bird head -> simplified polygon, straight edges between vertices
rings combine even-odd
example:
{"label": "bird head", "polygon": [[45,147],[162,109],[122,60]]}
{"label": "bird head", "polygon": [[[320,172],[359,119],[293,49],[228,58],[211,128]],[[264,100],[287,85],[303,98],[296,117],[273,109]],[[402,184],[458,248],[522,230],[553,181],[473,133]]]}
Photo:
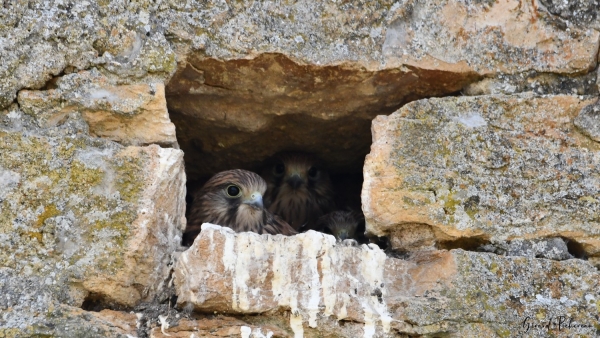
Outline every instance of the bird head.
{"label": "bird head", "polygon": [[264,180],[258,175],[252,172],[244,170],[237,169],[222,172],[215,175],[206,183],[202,189],[202,206],[207,219],[206,221],[230,227],[238,231],[259,231],[254,228],[257,224],[262,224],[264,215],[263,196],[266,190],[267,186]]}
{"label": "bird head", "polygon": [[357,229],[363,220],[363,216],[351,211],[335,211],[320,217],[318,221],[318,227],[327,233],[331,234],[340,240],[351,239],[355,239],[357,235]]}
{"label": "bird head", "polygon": [[274,157],[271,172],[267,174],[271,181],[276,182],[276,185],[292,193],[304,192],[311,189],[318,188],[321,183],[325,181],[329,182],[329,178],[326,172],[322,170],[313,157],[307,154],[301,153],[283,153]]}

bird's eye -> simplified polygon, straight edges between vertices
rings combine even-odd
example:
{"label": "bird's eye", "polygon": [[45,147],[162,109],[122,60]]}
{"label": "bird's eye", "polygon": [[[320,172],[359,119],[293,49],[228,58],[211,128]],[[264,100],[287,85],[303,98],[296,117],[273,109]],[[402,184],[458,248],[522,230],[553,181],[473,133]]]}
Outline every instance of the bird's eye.
{"label": "bird's eye", "polygon": [[316,167],[311,167],[308,171],[308,176],[311,178],[317,178],[319,171]]}
{"label": "bird's eye", "polygon": [[230,185],[226,188],[226,192],[229,197],[239,197],[241,194],[241,190],[238,186],[234,185]]}
{"label": "bird's eye", "polygon": [[284,174],[285,170],[285,168],[284,164],[280,163],[276,165],[275,166],[273,171],[276,176],[280,176]]}

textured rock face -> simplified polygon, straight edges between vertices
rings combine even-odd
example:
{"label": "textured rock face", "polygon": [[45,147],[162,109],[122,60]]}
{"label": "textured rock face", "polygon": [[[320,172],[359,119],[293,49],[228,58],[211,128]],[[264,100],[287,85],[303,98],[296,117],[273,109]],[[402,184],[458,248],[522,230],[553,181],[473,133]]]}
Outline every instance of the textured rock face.
{"label": "textured rock face", "polygon": [[[506,0],[271,2],[217,1],[84,1],[50,0],[41,2],[3,1],[0,17],[0,336],[112,337],[151,336],[317,337],[404,336],[549,336],[598,335],[598,272],[584,261],[568,259],[587,255],[598,267],[598,105],[589,97],[517,95],[524,93],[598,96],[596,67],[599,41],[598,1]],[[178,327],[157,328],[157,319],[129,314],[139,302],[168,298],[172,256],[177,249],[184,220],[185,178],[181,148],[185,151],[188,175],[194,179],[231,167],[255,168],[262,159],[284,148],[315,152],[335,174],[359,175],[371,141],[371,119],[391,113],[412,100],[459,93],[467,95],[506,94],[499,96],[420,101],[389,117],[375,120],[376,141],[366,170],[365,205],[370,232],[389,235],[393,249],[412,252],[407,260],[392,259],[373,246],[342,246],[323,234],[310,233],[288,238],[229,233],[224,229],[209,228],[178,263],[177,280],[181,307],[213,312],[179,320]],[[431,250],[458,247],[526,257],[507,258],[488,253]],[[580,325],[562,329],[560,322],[565,317]],[[90,312],[106,307],[128,311]]]}
{"label": "textured rock face", "polygon": [[15,99],[17,91],[23,88],[42,88],[53,76],[94,67],[102,68],[108,75],[116,75],[123,82],[132,82],[142,80],[163,79],[175,69],[175,56],[163,34],[155,34],[157,25],[149,20],[154,17],[158,8],[166,8],[167,4],[132,3],[121,1],[99,2],[57,1],[46,1],[33,3],[8,3],[0,9],[2,20],[0,24],[0,101],[0,107],[6,107]]}
{"label": "textured rock face", "polygon": [[[501,2],[461,1],[421,2],[361,2],[316,4],[302,1],[284,6],[269,3],[248,5],[243,3],[218,6],[202,6],[202,11],[172,23],[168,30],[183,40],[191,41],[192,48],[168,85],[169,109],[178,128],[178,136],[190,166],[188,173],[193,179],[232,167],[255,168],[261,160],[283,149],[301,149],[317,153],[333,171],[358,171],[369,144],[367,132],[371,119],[378,115],[390,113],[405,103],[422,97],[439,96],[455,92],[485,76],[534,72],[554,73],[546,76],[530,75],[534,80],[511,83],[506,80],[495,81],[482,90],[515,92],[531,88],[531,84],[542,83],[538,88],[562,88],[572,80],[555,76],[584,73],[595,67],[598,44],[598,31],[585,27],[571,27],[565,31],[563,21],[550,15],[535,2],[510,1]],[[582,94],[590,92],[591,85],[584,83],[568,85]],[[190,21],[199,27],[195,36],[189,33]],[[178,45],[177,50],[190,50],[189,46]],[[475,93],[483,89],[469,88]]]}
{"label": "textured rock face", "polygon": [[189,162],[188,173],[192,178],[239,166],[254,167],[267,157],[283,149],[295,149],[319,154],[329,168],[336,172],[360,171],[370,142],[369,130],[371,121],[377,114],[389,114],[403,103],[428,95],[441,95],[459,90],[477,76],[471,73],[457,74],[447,71],[426,71],[418,69],[392,69],[377,71],[336,66],[302,65],[279,54],[263,54],[250,60],[221,61],[199,56],[189,57],[187,66],[177,73],[168,86],[169,109],[174,122],[178,127],[178,138]]}
{"label": "textured rock face", "polygon": [[597,218],[600,206],[597,199],[598,183],[599,146],[576,129],[573,122],[583,108],[592,104],[596,100],[570,96],[537,97],[530,95],[433,99],[411,103],[392,115],[378,117],[373,124],[373,146],[365,164],[365,179],[362,196],[368,231],[378,235],[391,234],[395,249],[411,250],[437,245],[441,242],[470,239],[500,241],[520,238],[563,237],[581,244],[588,256],[600,255],[600,225]]}
{"label": "textured rock face", "polygon": [[219,316],[211,319],[191,320],[181,320],[177,326],[169,329],[153,328],[150,333],[150,338],[163,338],[167,337],[182,338],[196,337],[200,338],[207,337],[238,337],[267,338],[290,337],[287,332],[273,325],[253,325],[246,322],[230,317]]}
{"label": "textured rock face", "polygon": [[[335,172],[359,172],[364,155],[368,152],[370,119],[381,114],[389,114],[405,103],[418,98],[450,94],[483,77],[534,72],[565,76],[585,73],[595,67],[598,47],[597,12],[591,0],[577,5],[546,1],[443,1],[424,3],[419,1],[297,2],[288,4],[205,1],[133,2],[115,0],[100,2],[47,1],[30,5],[10,3],[0,9],[0,108],[13,103],[20,89],[40,89],[53,84],[53,77],[94,68],[113,80],[106,90],[110,93],[135,94],[162,90],[159,85],[176,72],[167,88],[169,105],[189,167],[188,173],[193,179],[232,167],[253,167],[266,157],[282,149],[299,148],[318,153]],[[88,116],[92,134],[134,144],[157,143],[145,130],[121,130],[123,112],[106,116],[98,112]],[[22,99],[65,100],[72,108],[90,105],[63,93],[22,93]],[[102,101],[102,93],[88,90],[87,95],[100,95],[91,101]],[[91,102],[103,108],[111,102]],[[140,118],[136,125],[149,122]]]}
{"label": "textured rock face", "polygon": [[[296,336],[314,337],[319,334],[347,337],[390,337],[398,334],[421,335],[448,334],[458,336],[509,336],[516,332],[532,336],[544,335],[543,323],[561,317],[572,319],[581,327],[557,333],[564,337],[574,333],[591,334],[596,331],[595,324],[600,296],[597,270],[587,263],[579,260],[561,262],[523,258],[506,258],[491,254],[466,252],[461,250],[420,253],[407,260],[389,258],[375,245],[355,247],[339,245],[332,236],[311,232],[289,237],[244,233],[236,234],[227,228],[205,225],[202,232],[190,249],[182,254],[175,269],[175,284],[181,305],[188,304],[201,311],[235,313],[268,313],[273,317],[281,316],[281,311],[289,311],[289,325]],[[330,323],[331,319],[361,325],[342,325]]]}
{"label": "textured rock face", "polygon": [[[57,127],[41,129],[35,127],[34,120],[15,107],[0,114],[0,234],[0,264],[2,268],[2,308],[12,310],[4,313],[2,326],[17,329],[25,322],[29,326],[36,322],[36,313],[53,313],[57,303],[81,307],[84,301],[123,306],[132,306],[141,301],[154,299],[161,290],[170,270],[168,266],[172,253],[178,245],[185,222],[184,214],[185,182],[182,151],[172,149],[164,149],[154,145],[146,147],[123,147],[113,142],[86,136],[86,125],[83,118],[74,113],[67,115],[63,124]],[[25,284],[32,288],[24,293]],[[57,321],[47,320],[55,325]]]}
{"label": "textured rock face", "polygon": [[19,92],[18,103],[25,113],[34,117],[39,126],[46,128],[60,125],[70,113],[79,112],[89,127],[90,135],[109,139],[125,145],[138,145],[159,144],[171,147],[176,146],[175,127],[170,121],[165,100],[164,85],[160,83],[127,85],[112,85],[110,80],[94,69],[90,72],[82,72],[68,75],[58,78],[53,85],[57,88],[41,91],[24,90]]}

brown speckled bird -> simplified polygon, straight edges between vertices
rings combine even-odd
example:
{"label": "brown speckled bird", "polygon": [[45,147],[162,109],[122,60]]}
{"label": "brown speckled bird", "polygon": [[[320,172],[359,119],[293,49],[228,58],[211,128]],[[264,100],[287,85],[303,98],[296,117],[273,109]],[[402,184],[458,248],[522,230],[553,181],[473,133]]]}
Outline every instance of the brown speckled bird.
{"label": "brown speckled bird", "polygon": [[183,241],[183,245],[191,245],[198,234],[203,223],[211,223],[229,227],[237,232],[251,231],[261,234],[265,233],[274,234],[292,235],[298,233],[290,225],[264,208],[263,203],[263,196],[267,188],[266,182],[257,174],[245,170],[237,169],[218,173],[208,180],[196,195],[192,204]]}
{"label": "brown speckled bird", "polygon": [[339,210],[337,211],[331,212],[320,217],[317,222],[317,229],[320,231],[331,234],[340,240],[354,239],[360,242],[365,242],[364,235],[360,233],[359,229],[364,221],[364,217],[359,213],[351,211],[345,211]]}
{"label": "brown speckled bird", "polygon": [[268,185],[265,197],[265,205],[273,213],[280,216],[295,229],[313,229],[318,218],[323,215],[335,209],[334,191],[328,173],[322,167],[318,165],[314,157],[305,153],[287,152],[278,154],[269,160],[262,174]]}

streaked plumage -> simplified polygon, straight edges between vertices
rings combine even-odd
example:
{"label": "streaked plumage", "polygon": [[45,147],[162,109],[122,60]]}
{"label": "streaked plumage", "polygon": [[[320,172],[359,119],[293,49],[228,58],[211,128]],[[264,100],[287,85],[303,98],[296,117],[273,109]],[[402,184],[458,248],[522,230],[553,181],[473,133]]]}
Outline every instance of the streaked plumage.
{"label": "streaked plumage", "polygon": [[335,211],[320,217],[317,222],[317,229],[323,232],[333,234],[338,240],[354,239],[364,242],[362,233],[357,232],[362,222],[364,222],[364,218],[361,214],[351,211]]}
{"label": "streaked plumage", "polygon": [[317,162],[314,157],[305,153],[287,152],[276,155],[268,161],[262,174],[268,185],[265,197],[265,204],[268,210],[281,217],[295,229],[312,229],[319,217],[335,209],[334,191],[328,173]]}
{"label": "streaked plumage", "polygon": [[189,246],[200,231],[202,224],[206,222],[229,227],[237,232],[251,231],[261,234],[265,233],[274,234],[292,235],[297,232],[287,223],[264,208],[263,203],[263,197],[267,188],[267,184],[259,175],[245,170],[237,169],[218,173],[208,180],[196,195],[192,204],[184,237],[183,244]]}

